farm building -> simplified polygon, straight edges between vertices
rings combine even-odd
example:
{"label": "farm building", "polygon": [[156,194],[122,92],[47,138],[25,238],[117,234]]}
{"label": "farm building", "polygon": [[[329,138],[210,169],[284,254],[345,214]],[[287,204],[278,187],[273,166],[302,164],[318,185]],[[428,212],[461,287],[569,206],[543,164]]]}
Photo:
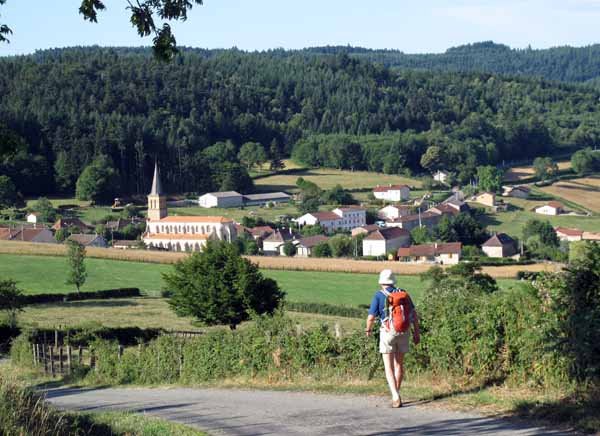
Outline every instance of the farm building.
{"label": "farm building", "polygon": [[583,231],[578,229],[574,229],[562,227],[555,227],[554,229],[558,237],[562,241],[566,241],[570,242],[577,241],[581,241],[583,238]]}
{"label": "farm building", "polygon": [[482,244],[482,251],[489,257],[496,258],[519,257],[518,252],[517,244],[511,237],[504,233],[498,233],[490,238]]}
{"label": "farm building", "polygon": [[438,170],[437,172],[433,174],[433,179],[438,182],[445,184],[447,184],[448,179],[450,174],[446,171],[442,170]]}
{"label": "farm building", "polygon": [[564,212],[564,207],[561,202],[553,201],[549,201],[546,205],[535,208],[535,212],[539,214],[546,215],[551,215],[553,216],[558,215]]}
{"label": "farm building", "polygon": [[531,191],[529,187],[522,185],[518,186],[503,186],[504,191],[502,196],[513,197],[517,198],[526,199],[529,197]]}
{"label": "farm building", "polygon": [[460,212],[460,210],[459,206],[458,208],[453,204],[446,203],[442,203],[429,209],[428,212],[431,212],[440,215],[457,216]]}
{"label": "farm building", "polygon": [[74,241],[86,247],[99,247],[104,248],[108,247],[108,243],[104,237],[100,235],[96,234],[72,234],[66,239],[69,241]]}
{"label": "farm building", "polygon": [[276,204],[281,203],[287,203],[291,200],[291,196],[283,192],[271,192],[273,193],[251,194],[247,194],[243,196],[243,202],[245,206],[261,206],[266,205],[270,203]]}
{"label": "farm building", "polygon": [[283,251],[283,247],[286,242],[294,240],[294,234],[288,229],[281,229],[273,232],[273,233],[263,240],[263,254],[268,255],[275,256],[280,255],[284,255]]}
{"label": "farm building", "polygon": [[199,206],[206,208],[211,208],[215,207],[224,208],[239,207],[243,206],[244,202],[244,196],[241,194],[234,191],[225,191],[223,192],[215,192],[207,193],[199,197]]}
{"label": "farm building", "polygon": [[152,249],[160,249],[178,251],[200,251],[205,245],[208,240],[225,240],[231,242],[237,238],[237,232],[233,220],[220,216],[168,216],[165,193],[163,192],[157,164],[155,167],[152,188],[148,198],[148,218],[146,230],[142,238],[145,244]]}
{"label": "farm building", "polygon": [[367,235],[363,240],[363,256],[383,256],[390,252],[395,252],[398,248],[408,246],[410,243],[410,232],[404,229],[395,227],[391,227],[387,228],[381,228]]}
{"label": "farm building", "polygon": [[339,207],[330,212],[316,212],[308,213],[294,220],[299,226],[312,225],[320,225],[329,232],[337,230],[352,230],[353,228],[362,226],[366,224],[366,209],[359,207]]}
{"label": "farm building", "polygon": [[312,253],[312,249],[317,245],[324,242],[327,242],[329,238],[323,235],[316,235],[313,236],[302,238],[297,241],[296,246],[297,251],[296,256],[303,257],[309,257]]}
{"label": "farm building", "polygon": [[459,242],[453,242],[451,243],[437,243],[418,245],[412,245],[408,247],[399,248],[397,252],[398,257],[401,262],[426,263],[436,263],[450,265],[457,264],[459,263],[462,250],[462,244]]}
{"label": "farm building", "polygon": [[494,193],[490,192],[483,192],[478,194],[474,197],[474,201],[485,206],[492,207],[496,206],[496,197]]}
{"label": "farm building", "polygon": [[46,228],[26,228],[22,227],[17,229],[5,228],[0,228],[0,240],[6,240],[27,242],[46,243],[57,243],[52,232]]}
{"label": "farm building", "polygon": [[384,220],[391,219],[396,219],[402,216],[411,214],[411,208],[408,206],[400,206],[388,205],[378,211],[378,217]]}
{"label": "farm building", "polygon": [[377,185],[373,190],[373,196],[377,199],[388,201],[392,201],[396,202],[409,200],[410,196],[410,188],[406,185],[394,185],[390,184],[386,186]]}
{"label": "farm building", "polygon": [[430,229],[438,225],[439,222],[443,213],[438,213],[431,210],[422,213],[403,216],[394,220],[390,220],[386,221],[385,226],[390,228],[394,227],[404,229],[409,231],[417,227],[426,227]]}

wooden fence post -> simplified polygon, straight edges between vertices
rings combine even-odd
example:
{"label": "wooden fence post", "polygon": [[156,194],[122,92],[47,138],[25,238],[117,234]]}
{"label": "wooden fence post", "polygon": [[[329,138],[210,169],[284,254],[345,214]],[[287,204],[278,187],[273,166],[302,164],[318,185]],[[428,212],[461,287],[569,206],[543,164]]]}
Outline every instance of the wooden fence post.
{"label": "wooden fence post", "polygon": [[58,333],[58,331],[56,328],[55,331],[55,340],[54,342],[56,343],[54,345],[57,349],[59,345]]}
{"label": "wooden fence post", "polygon": [[64,374],[64,370],[63,357],[64,357],[63,348],[61,345],[58,350],[59,356],[59,370],[60,374]]}
{"label": "wooden fence post", "polygon": [[123,355],[124,349],[125,348],[121,345],[119,345],[118,348],[118,360],[121,361]]}
{"label": "wooden fence post", "polygon": [[92,368],[95,370],[97,369],[96,362],[96,357],[93,349],[90,349],[90,368]]}
{"label": "wooden fence post", "polygon": [[83,362],[83,348],[84,347],[80,346],[78,348],[78,365],[81,366]]}
{"label": "wooden fence post", "polygon": [[336,338],[339,339],[342,337],[342,330],[341,326],[339,322],[336,322],[334,326],[335,334]]}
{"label": "wooden fence post", "polygon": [[32,348],[33,364],[34,367],[37,366],[36,351],[36,345],[34,344],[32,344]]}
{"label": "wooden fence post", "polygon": [[42,356],[44,367],[44,371],[47,375],[49,367],[48,369],[47,353],[46,346],[45,344],[42,344]]}
{"label": "wooden fence post", "polygon": [[49,348],[49,355],[50,373],[53,378],[55,376],[54,357],[53,352],[53,348],[51,345]]}
{"label": "wooden fence post", "polygon": [[68,374],[71,374],[72,372],[72,347],[69,345],[67,345],[67,360]]}
{"label": "wooden fence post", "polygon": [[183,351],[183,346],[180,342],[179,347],[179,356],[180,354],[179,363],[179,377],[180,379],[183,371],[184,358]]}

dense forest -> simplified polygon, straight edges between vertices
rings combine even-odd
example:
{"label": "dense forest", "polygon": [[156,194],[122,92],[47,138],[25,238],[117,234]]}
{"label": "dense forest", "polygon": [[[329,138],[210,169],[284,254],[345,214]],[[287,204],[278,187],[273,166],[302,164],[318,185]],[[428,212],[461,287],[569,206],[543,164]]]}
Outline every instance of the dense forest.
{"label": "dense forest", "polygon": [[304,51],[311,54],[340,54],[344,53],[362,60],[377,62],[389,67],[435,71],[462,72],[483,72],[507,75],[517,75],[544,78],[548,80],[570,82],[586,82],[597,87],[600,79],[600,44],[583,47],[558,47],[546,49],[512,49],[508,46],[487,41],[450,48],[440,54],[406,54],[397,50],[376,50],[357,47],[334,46],[309,48]]}
{"label": "dense forest", "polygon": [[583,86],[547,82],[541,79],[504,77],[483,73],[447,73],[397,70],[342,54],[319,55],[279,50],[250,54],[233,49],[213,51],[186,49],[170,64],[155,61],[150,50],[90,47],[39,51],[35,55],[0,58],[0,173],[9,176],[24,195],[72,193],[82,169],[98,159],[111,164],[120,182],[120,193],[147,193],[154,159],[159,159],[167,188],[171,192],[198,192],[215,189],[252,189],[246,166],[239,163],[238,150],[246,142],[261,143],[271,160],[292,154],[307,164],[402,173],[424,173],[443,166],[455,169],[461,179],[469,179],[478,165],[559,152],[561,147],[594,145],[600,131],[600,92]]}

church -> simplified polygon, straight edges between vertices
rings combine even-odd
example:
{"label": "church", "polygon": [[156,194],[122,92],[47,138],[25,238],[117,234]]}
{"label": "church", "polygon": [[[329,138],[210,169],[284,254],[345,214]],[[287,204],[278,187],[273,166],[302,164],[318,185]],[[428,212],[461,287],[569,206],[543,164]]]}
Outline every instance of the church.
{"label": "church", "polygon": [[161,249],[175,251],[200,251],[209,240],[223,240],[232,242],[237,236],[234,220],[220,216],[168,216],[166,195],[162,188],[158,166],[156,163],[151,191],[148,198],[147,227],[142,239],[148,248]]}

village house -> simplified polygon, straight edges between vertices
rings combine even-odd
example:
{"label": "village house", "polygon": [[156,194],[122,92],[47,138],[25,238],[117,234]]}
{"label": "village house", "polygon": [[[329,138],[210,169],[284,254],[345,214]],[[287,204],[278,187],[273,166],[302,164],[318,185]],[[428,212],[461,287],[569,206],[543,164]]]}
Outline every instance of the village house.
{"label": "village house", "polygon": [[128,249],[136,249],[140,243],[140,241],[138,240],[113,240],[112,243],[112,248],[125,250]]}
{"label": "village house", "polygon": [[441,203],[427,210],[427,212],[436,213],[434,214],[440,215],[457,216],[460,212],[460,208],[455,207],[455,203]]}
{"label": "village house", "polygon": [[392,219],[396,219],[402,216],[411,214],[411,208],[408,206],[402,206],[388,205],[378,211],[378,217],[384,220]]}
{"label": "village house", "polygon": [[422,213],[402,216],[394,220],[387,220],[384,227],[396,227],[410,231],[415,228],[420,227],[424,227],[431,229],[438,225],[443,213],[430,210]]}
{"label": "village house", "polygon": [[498,233],[489,238],[486,242],[483,243],[481,247],[483,252],[489,257],[496,258],[505,258],[512,257],[518,259],[519,257],[518,250],[516,242],[511,237],[504,233]]}
{"label": "village house", "polygon": [[97,234],[71,234],[67,239],[67,241],[74,241],[86,247],[99,247],[104,248],[108,247],[108,243],[106,239],[102,236]]}
{"label": "village house", "polygon": [[450,243],[437,243],[417,245],[412,245],[409,247],[403,247],[398,249],[397,253],[399,261],[403,262],[422,263],[435,263],[447,265],[454,265],[459,263],[462,250],[462,244],[459,242],[454,242]]}
{"label": "village house", "polygon": [[354,206],[336,208],[330,212],[314,212],[308,213],[294,220],[299,226],[312,225],[320,225],[328,232],[333,232],[336,230],[343,230],[350,231],[354,228],[366,225],[366,209]]}
{"label": "village house", "polygon": [[263,240],[263,254],[269,256],[284,255],[283,248],[284,244],[289,241],[293,241],[295,236],[289,229],[277,229],[273,233]]}
{"label": "village house", "polygon": [[46,228],[31,228],[22,227],[18,228],[0,228],[0,240],[5,240],[26,242],[45,243],[57,243],[52,232]]}
{"label": "village house", "polygon": [[433,175],[433,179],[436,181],[440,183],[447,184],[447,181],[449,177],[449,172],[442,170],[437,170]]}
{"label": "village house", "polygon": [[351,235],[353,238],[359,235],[363,234],[367,235],[381,228],[379,225],[375,224],[369,224],[371,225],[366,225],[353,228],[351,232]]}
{"label": "village house", "polygon": [[363,240],[363,256],[384,256],[391,252],[395,252],[398,248],[408,246],[410,243],[410,232],[404,229],[396,227],[390,227],[386,228],[380,228],[367,235]]}
{"label": "village house", "polygon": [[523,185],[517,186],[503,186],[504,193],[501,195],[507,197],[512,197],[524,199],[528,198],[530,194],[530,188]]}
{"label": "village house", "polygon": [[26,217],[26,221],[29,223],[34,225],[34,228],[40,220],[39,214],[34,212],[31,213],[29,213]]}
{"label": "village house", "polygon": [[558,238],[562,241],[566,241],[570,242],[583,240],[583,231],[578,229],[574,229],[562,227],[555,227],[554,229],[556,232]]}
{"label": "village house", "polygon": [[78,218],[61,218],[56,221],[52,227],[53,230],[70,229],[77,229],[81,233],[85,233],[91,231],[93,228],[82,221]]}
{"label": "village house", "polygon": [[209,240],[222,240],[230,242],[237,238],[237,233],[233,220],[220,216],[168,216],[165,193],[163,191],[157,164],[155,167],[151,191],[148,197],[148,217],[146,229],[142,239],[148,248],[178,251],[200,251]]}
{"label": "village house", "polygon": [[561,202],[554,201],[550,201],[545,205],[535,208],[535,212],[539,214],[555,216],[560,214],[564,212],[564,207]]}
{"label": "village house", "polygon": [[238,192],[232,191],[226,191],[222,192],[215,192],[207,193],[199,197],[199,206],[206,208],[211,208],[215,207],[224,208],[241,207],[244,203],[244,196]]}
{"label": "village house", "polygon": [[328,241],[329,237],[322,235],[311,236],[302,238],[297,241],[296,246],[296,256],[301,257],[308,257],[312,255],[312,249],[317,245]]}
{"label": "village house", "polygon": [[271,193],[251,194],[247,194],[243,196],[243,202],[244,206],[264,206],[270,204],[274,204],[287,203],[291,200],[291,196],[283,192],[273,192]]}
{"label": "village house", "polygon": [[373,196],[377,199],[396,202],[409,200],[410,196],[410,188],[406,185],[394,185],[390,184],[386,186],[378,185],[373,190]]}

